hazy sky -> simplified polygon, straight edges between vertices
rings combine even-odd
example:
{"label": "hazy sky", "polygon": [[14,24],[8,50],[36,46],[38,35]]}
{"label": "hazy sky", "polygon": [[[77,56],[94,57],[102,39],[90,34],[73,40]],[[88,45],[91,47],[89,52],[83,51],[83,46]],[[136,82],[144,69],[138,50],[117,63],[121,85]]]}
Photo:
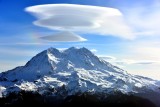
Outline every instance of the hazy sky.
{"label": "hazy sky", "polygon": [[[154,79],[160,79],[160,29],[160,0],[0,0],[0,71],[5,71],[24,64],[39,52],[48,48],[53,47],[61,49],[67,48],[72,46],[79,47],[85,47],[91,50],[97,55],[118,66],[126,70],[130,73],[134,74],[138,74],[150,77]],[[86,5],[85,7],[70,5],[68,5],[68,11],[63,5],[55,7],[45,7],[47,13],[43,11],[38,14],[27,12],[26,7],[45,4],[75,4]],[[53,18],[46,15],[47,14],[55,14],[55,17]],[[32,7],[30,11],[39,12],[38,9],[34,9]],[[111,10],[106,10],[109,8],[102,8],[98,6],[111,8]],[[88,5],[96,6],[91,9]],[[59,11],[56,10],[61,10],[61,15],[59,15]],[[50,9],[55,11],[48,12]],[[39,8],[43,10],[44,6]],[[108,17],[109,14],[112,17]],[[63,34],[67,34],[66,36]]]}

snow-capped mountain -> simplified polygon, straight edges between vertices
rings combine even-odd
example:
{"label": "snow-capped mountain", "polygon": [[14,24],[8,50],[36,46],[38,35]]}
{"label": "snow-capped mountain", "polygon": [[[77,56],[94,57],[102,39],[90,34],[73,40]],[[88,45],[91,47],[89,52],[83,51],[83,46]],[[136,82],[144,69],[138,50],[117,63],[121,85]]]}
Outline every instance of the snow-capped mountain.
{"label": "snow-capped mountain", "polygon": [[24,66],[18,67],[12,70],[7,71],[0,74],[0,96],[1,96],[14,91],[26,90],[29,91],[36,91],[42,94],[49,92],[53,95],[56,95],[57,93],[61,93],[61,89],[64,88],[68,92],[62,95],[64,96],[73,95],[80,92],[82,93],[85,92],[100,93],[98,92],[106,93],[110,93],[114,91],[119,91],[123,93],[139,93],[145,90],[159,92],[159,87],[156,80],[152,80],[152,79],[140,76],[132,75],[121,69],[99,58],[86,48],[79,48],[71,47],[71,48],[61,51],[54,48],[50,48],[40,53],[35,56]]}

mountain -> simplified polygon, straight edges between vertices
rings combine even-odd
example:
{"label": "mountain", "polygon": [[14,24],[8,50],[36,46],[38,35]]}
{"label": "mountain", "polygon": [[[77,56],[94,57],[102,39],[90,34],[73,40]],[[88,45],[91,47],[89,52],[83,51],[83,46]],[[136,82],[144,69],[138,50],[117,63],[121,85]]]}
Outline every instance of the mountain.
{"label": "mountain", "polygon": [[[35,56],[23,66],[18,67],[12,70],[7,71],[0,74],[0,97],[5,96],[13,92],[28,91],[37,92],[42,95],[61,96],[65,98],[72,95],[76,95],[78,93],[90,93],[94,94],[99,93],[111,94],[115,92],[120,92],[124,94],[134,94],[138,96],[141,94],[146,93],[154,92],[155,93],[160,93],[159,82],[155,80],[145,77],[134,75],[129,74],[124,70],[109,63],[104,60],[99,58],[86,48],[79,48],[71,47],[71,48],[61,51],[54,48],[50,48],[40,53]],[[150,96],[145,96],[146,99]]]}

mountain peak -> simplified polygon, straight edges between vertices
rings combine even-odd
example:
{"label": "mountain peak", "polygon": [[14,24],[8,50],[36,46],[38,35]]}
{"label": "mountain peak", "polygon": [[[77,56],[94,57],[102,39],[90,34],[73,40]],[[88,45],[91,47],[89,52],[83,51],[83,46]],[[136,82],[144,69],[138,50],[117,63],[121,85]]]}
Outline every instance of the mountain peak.
{"label": "mountain peak", "polygon": [[[52,47],[40,53],[35,56],[29,61],[27,63],[25,66],[18,70],[12,70],[15,71],[10,74],[12,75],[12,73],[17,72],[15,73],[21,76],[18,76],[19,79],[29,80],[33,80],[41,76],[47,75],[52,72],[53,73],[55,72],[68,71],[76,69],[82,68],[88,70],[98,70],[110,68],[111,70],[112,68],[108,66],[105,62],[103,62],[89,50],[86,48],[85,47],[81,48],[72,47],[67,49],[63,51],[59,51],[58,49]],[[10,80],[13,80],[16,79],[11,77],[13,76],[10,76]],[[26,75],[25,77],[22,75]],[[17,79],[17,77],[15,78]],[[30,76],[27,76],[28,75]],[[38,75],[40,76],[37,76]]]}
{"label": "mountain peak", "polygon": [[87,53],[93,54],[91,51],[84,47],[83,47],[79,49],[82,50],[80,51]]}
{"label": "mountain peak", "polygon": [[83,54],[87,55],[86,54],[90,55],[94,55],[93,54],[91,51],[84,47],[80,48],[75,47],[70,47],[72,48],[68,48],[66,51],[65,49],[65,53],[71,53],[78,54],[79,53],[80,54],[81,52],[81,55],[85,55]]}
{"label": "mountain peak", "polygon": [[60,51],[58,49],[51,47],[46,50],[50,51]]}
{"label": "mountain peak", "polygon": [[[66,52],[73,52],[77,51],[82,52],[86,52],[89,53],[87,52],[92,53],[91,51],[84,47],[80,48],[78,47],[70,47],[70,48],[63,50]],[[63,53],[63,51],[61,51],[58,49],[51,47],[47,49],[47,52],[52,53],[59,53],[59,52]]]}
{"label": "mountain peak", "polygon": [[87,48],[83,47],[82,48],[76,47],[71,47],[66,50],[85,50],[89,51]]}
{"label": "mountain peak", "polygon": [[47,53],[50,54],[56,55],[60,54],[60,51],[58,49],[51,47],[47,49]]}
{"label": "mountain peak", "polygon": [[77,47],[71,47],[66,50],[76,50],[80,48]]}

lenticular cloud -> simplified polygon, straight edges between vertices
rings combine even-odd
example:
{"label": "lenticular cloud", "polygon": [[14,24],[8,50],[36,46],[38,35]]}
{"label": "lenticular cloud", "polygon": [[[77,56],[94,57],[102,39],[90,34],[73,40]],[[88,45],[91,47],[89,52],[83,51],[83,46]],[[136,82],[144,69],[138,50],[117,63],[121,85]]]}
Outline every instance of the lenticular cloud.
{"label": "lenticular cloud", "polygon": [[37,20],[33,22],[35,25],[48,28],[53,30],[66,31],[78,32],[89,33],[94,33],[102,35],[108,35],[117,36],[129,39],[134,38],[130,29],[124,21],[121,13],[119,10],[112,8],[103,7],[95,6],[84,5],[68,4],[46,4],[44,5],[39,5],[28,7],[25,9],[28,13],[29,12],[34,15],[37,19]]}
{"label": "lenticular cloud", "polygon": [[41,39],[48,40],[46,41],[59,42],[74,42],[81,41],[85,41],[87,40],[83,38],[78,35],[68,31],[64,31],[62,32],[56,33],[52,35],[41,37],[39,38]]}

